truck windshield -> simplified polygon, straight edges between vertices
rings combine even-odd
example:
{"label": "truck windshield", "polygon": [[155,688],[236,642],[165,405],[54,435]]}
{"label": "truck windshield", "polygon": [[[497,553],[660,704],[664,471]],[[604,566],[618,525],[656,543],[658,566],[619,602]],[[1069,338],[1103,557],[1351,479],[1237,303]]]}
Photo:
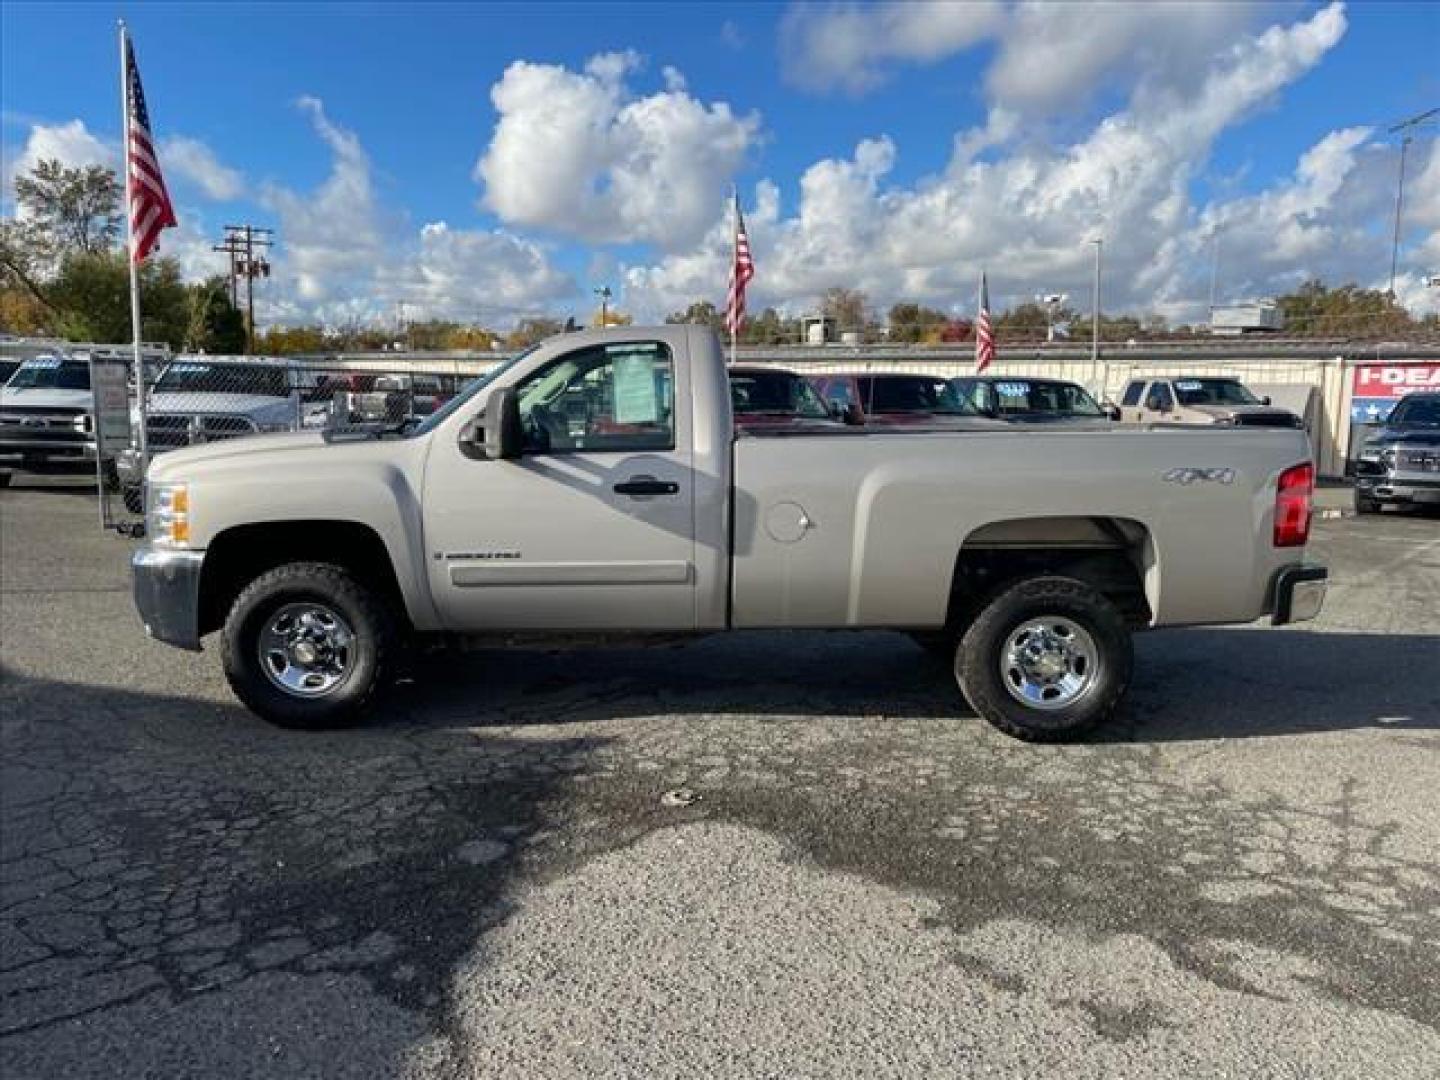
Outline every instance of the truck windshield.
{"label": "truck windshield", "polygon": [[1386,423],[1424,426],[1440,426],[1440,396],[1411,396],[1403,399],[1392,411]]}
{"label": "truck windshield", "polygon": [[1061,382],[1029,382],[1024,394],[1007,396],[1004,390],[1006,383],[994,384],[1001,413],[1022,412],[1033,414],[1101,418],[1103,413],[1092,397],[1078,385]]}
{"label": "truck windshield", "polygon": [[1261,401],[1236,379],[1199,378],[1195,379],[1176,379],[1174,385],[1180,402],[1185,405],[1260,405]]}
{"label": "truck windshield", "polygon": [[427,434],[441,424],[450,416],[470,402],[477,393],[540,347],[540,343],[525,349],[474,379],[462,388],[459,393],[430,415],[409,434],[416,436]]}
{"label": "truck windshield", "polygon": [[32,389],[89,390],[91,386],[89,364],[81,361],[67,361],[51,357],[42,357],[25,361],[6,384],[7,389]]}
{"label": "truck windshield", "polygon": [[284,368],[254,365],[217,364],[184,361],[173,363],[167,367],[154,387],[156,393],[184,392],[197,393],[223,393],[266,396],[283,398],[289,395],[287,372]]}
{"label": "truck windshield", "polygon": [[860,391],[868,413],[921,413],[951,415],[974,415],[977,410],[968,402],[957,388],[944,379],[921,376],[886,375],[859,379]]}
{"label": "truck windshield", "polygon": [[780,415],[811,419],[829,419],[829,414],[822,400],[806,380],[790,372],[732,371],[730,377],[732,408],[735,415]]}

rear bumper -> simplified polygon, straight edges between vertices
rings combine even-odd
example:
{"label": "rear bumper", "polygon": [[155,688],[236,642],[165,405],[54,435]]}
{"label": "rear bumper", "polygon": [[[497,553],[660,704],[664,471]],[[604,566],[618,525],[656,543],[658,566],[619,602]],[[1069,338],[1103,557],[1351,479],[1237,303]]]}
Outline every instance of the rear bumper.
{"label": "rear bumper", "polygon": [[132,557],[132,569],[134,600],[147,634],[156,640],[192,651],[200,651],[199,608],[201,574],[204,551],[175,551],[144,547],[137,550]]}
{"label": "rear bumper", "polygon": [[1312,619],[1318,615],[1323,605],[1328,584],[1328,568],[1321,566],[1294,566],[1279,571],[1275,577],[1273,591],[1274,599],[1272,625],[1279,626]]}

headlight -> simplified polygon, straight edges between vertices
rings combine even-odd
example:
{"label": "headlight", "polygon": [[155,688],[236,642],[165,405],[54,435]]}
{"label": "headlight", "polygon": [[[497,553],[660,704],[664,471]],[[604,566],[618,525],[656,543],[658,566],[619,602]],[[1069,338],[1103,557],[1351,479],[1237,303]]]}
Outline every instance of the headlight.
{"label": "headlight", "polygon": [[189,502],[188,485],[183,483],[161,483],[148,485],[146,536],[156,545],[181,548],[188,547],[190,539]]}

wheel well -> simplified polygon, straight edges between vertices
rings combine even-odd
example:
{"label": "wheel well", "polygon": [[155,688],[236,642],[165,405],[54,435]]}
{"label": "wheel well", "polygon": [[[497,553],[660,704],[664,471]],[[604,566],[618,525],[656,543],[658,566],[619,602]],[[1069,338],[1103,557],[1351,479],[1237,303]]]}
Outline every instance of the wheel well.
{"label": "wheel well", "polygon": [[202,636],[221,628],[233,602],[247,584],[265,571],[291,562],[312,561],[342,566],[374,589],[387,601],[398,619],[407,620],[407,610],[388,550],[379,535],[369,526],[350,521],[306,520],[254,524],[234,527],[217,535],[206,549],[200,584],[199,631]]}
{"label": "wheel well", "polygon": [[1053,517],[992,522],[970,534],[958,552],[952,576],[946,624],[950,629],[966,626],[992,595],[1019,578],[1041,575],[1072,577],[1088,584],[1114,603],[1131,626],[1149,625],[1153,615],[1145,587],[1145,572],[1155,559],[1150,534],[1143,525],[1130,519],[1098,517]]}

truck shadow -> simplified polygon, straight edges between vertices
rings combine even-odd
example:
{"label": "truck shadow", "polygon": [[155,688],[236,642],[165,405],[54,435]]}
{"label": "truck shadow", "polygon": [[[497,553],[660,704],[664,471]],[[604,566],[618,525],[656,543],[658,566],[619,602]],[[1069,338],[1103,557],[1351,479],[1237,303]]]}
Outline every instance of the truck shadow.
{"label": "truck shadow", "polygon": [[[308,1076],[339,1045],[371,1075],[395,1074],[425,1030],[403,1019],[409,1011],[443,1021],[455,971],[482,933],[509,917],[513,891],[541,857],[553,863],[552,838],[571,827],[570,780],[607,741],[602,738],[533,739],[500,731],[416,734],[382,726],[332,733],[286,732],[255,723],[239,706],[170,695],[23,677],[0,668],[0,815],[4,821],[0,883],[0,936],[8,952],[0,976],[0,1034],[11,1062],[46,1061],[57,1075],[76,1075],[125,1043],[125,1075],[160,1075],[183,1056],[194,1075]],[[326,1023],[297,1025],[283,1001],[296,994]],[[587,855],[584,834],[568,843],[561,859]],[[242,1014],[250,1033],[237,1043],[232,1023]],[[63,1030],[59,1022],[82,1015],[86,1024]],[[19,1063],[8,1075],[43,1075]],[[267,1060],[282,1040],[288,1059]]]}
{"label": "truck shadow", "polygon": [[[660,648],[616,647],[565,652],[531,648],[440,652],[421,660],[412,683],[399,689],[395,700],[408,722],[424,726],[457,722],[510,725],[601,722],[618,718],[686,714],[765,717],[935,718],[974,717],[944,664],[931,658],[903,635],[883,632],[795,632],[719,636]],[[1434,675],[1440,636],[1309,632],[1294,629],[1200,628],[1141,635],[1136,640],[1136,673],[1128,699],[1118,715],[1085,741],[1152,742],[1279,736],[1380,726],[1401,729],[1440,729],[1440,682]]]}

